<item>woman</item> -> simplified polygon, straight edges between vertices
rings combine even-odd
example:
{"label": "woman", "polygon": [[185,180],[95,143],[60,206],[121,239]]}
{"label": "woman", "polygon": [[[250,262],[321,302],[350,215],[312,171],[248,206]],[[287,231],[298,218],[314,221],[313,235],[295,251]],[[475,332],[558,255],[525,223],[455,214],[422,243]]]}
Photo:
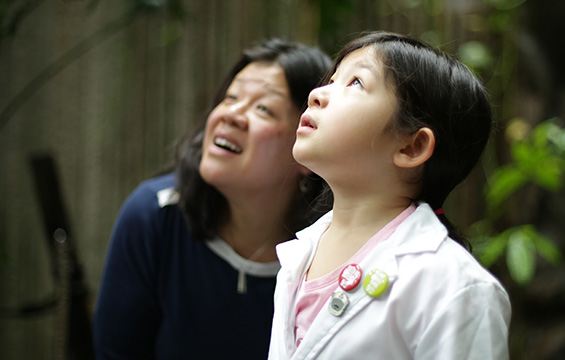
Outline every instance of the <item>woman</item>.
{"label": "woman", "polygon": [[273,39],[245,52],[231,70],[216,96],[214,106],[205,123],[192,135],[186,136],[180,143],[174,172],[145,182],[138,187],[125,203],[117,220],[108,252],[94,319],[94,339],[98,359],[151,359],[155,358],[230,359],[265,359],[267,355],[273,309],[272,299],[278,267],[274,246],[293,237],[295,232],[314,221],[326,210],[326,204],[317,204],[318,195],[324,188],[324,182],[293,160],[291,152],[299,117],[310,90],[315,87],[331,64],[329,58],[317,49]]}

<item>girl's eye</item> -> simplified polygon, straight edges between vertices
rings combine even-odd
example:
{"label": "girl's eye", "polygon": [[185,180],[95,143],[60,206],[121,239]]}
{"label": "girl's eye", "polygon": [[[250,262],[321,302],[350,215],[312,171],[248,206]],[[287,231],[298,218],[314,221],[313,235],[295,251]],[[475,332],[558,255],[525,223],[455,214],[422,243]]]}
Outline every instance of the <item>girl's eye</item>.
{"label": "girl's eye", "polygon": [[350,83],[349,85],[352,86],[358,86],[362,87],[362,84],[360,80],[358,79],[360,78],[355,77]]}
{"label": "girl's eye", "polygon": [[235,95],[231,94],[226,94],[226,95],[224,99],[226,101],[233,101],[237,100],[237,97]]}

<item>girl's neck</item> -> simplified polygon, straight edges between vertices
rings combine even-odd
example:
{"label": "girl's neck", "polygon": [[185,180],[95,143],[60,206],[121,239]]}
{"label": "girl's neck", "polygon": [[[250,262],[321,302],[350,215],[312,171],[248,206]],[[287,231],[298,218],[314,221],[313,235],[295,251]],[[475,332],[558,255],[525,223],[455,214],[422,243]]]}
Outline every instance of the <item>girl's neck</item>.
{"label": "girl's neck", "polygon": [[392,201],[392,199],[378,199],[374,196],[369,198],[360,198],[351,202],[349,197],[344,199],[337,194],[334,200],[333,218],[331,224],[322,236],[317,248],[314,258],[307,275],[308,280],[315,279],[329,273],[345,263],[349,259],[374,235],[395,218],[410,205],[411,201],[407,199]]}
{"label": "girl's neck", "polygon": [[383,194],[366,194],[362,196],[353,197],[349,194],[345,197],[338,192],[334,194],[334,200],[332,226],[333,231],[368,233],[370,235],[374,234],[408,207],[413,202],[410,198],[393,194],[395,193]]}

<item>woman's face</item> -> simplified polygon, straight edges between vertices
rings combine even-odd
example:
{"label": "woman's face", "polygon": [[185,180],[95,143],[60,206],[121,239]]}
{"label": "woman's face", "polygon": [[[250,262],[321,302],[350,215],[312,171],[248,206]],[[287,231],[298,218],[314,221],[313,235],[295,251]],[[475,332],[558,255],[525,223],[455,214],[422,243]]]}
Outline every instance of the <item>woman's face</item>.
{"label": "woman's face", "polygon": [[236,75],[226,92],[224,100],[213,109],[207,120],[202,150],[202,157],[200,165],[200,173],[204,180],[215,187],[229,198],[231,194],[244,194],[247,190],[256,191],[280,192],[284,184],[291,184],[295,190],[300,167],[292,157],[292,152],[300,111],[292,102],[284,71],[280,65],[254,62],[249,64]]}

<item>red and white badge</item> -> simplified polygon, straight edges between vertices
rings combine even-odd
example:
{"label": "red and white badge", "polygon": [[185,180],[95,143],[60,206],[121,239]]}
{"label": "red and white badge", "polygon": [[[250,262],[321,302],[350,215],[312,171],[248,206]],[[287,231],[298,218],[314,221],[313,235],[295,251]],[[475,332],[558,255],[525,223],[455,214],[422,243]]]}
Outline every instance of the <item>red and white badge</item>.
{"label": "red and white badge", "polygon": [[339,285],[343,290],[348,291],[352,290],[359,284],[362,277],[362,271],[360,266],[356,264],[348,264],[342,271],[339,277]]}

